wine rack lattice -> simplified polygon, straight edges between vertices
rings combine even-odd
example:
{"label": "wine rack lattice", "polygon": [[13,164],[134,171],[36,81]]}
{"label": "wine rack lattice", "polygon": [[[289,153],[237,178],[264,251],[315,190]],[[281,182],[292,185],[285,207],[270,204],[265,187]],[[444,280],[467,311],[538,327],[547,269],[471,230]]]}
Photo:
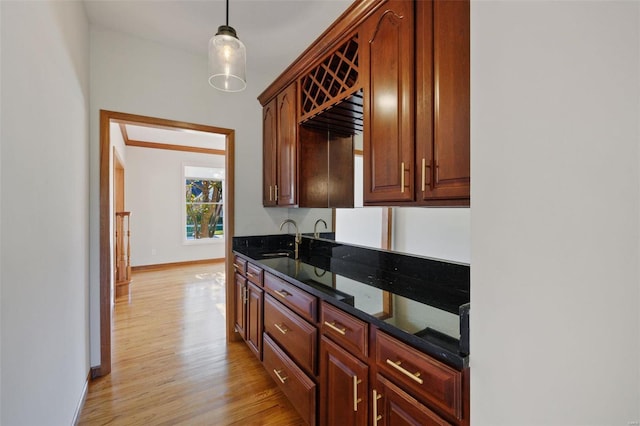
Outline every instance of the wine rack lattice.
{"label": "wine rack lattice", "polygon": [[328,108],[341,102],[350,97],[359,90],[358,83],[358,38],[356,34],[320,63],[307,74],[301,78],[301,122],[308,120]]}

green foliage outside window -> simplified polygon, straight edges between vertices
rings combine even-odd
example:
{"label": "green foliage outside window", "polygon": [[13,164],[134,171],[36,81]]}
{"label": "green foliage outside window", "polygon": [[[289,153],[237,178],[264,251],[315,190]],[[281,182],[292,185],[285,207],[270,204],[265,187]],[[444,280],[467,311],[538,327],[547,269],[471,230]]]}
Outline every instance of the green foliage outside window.
{"label": "green foliage outside window", "polygon": [[223,203],[222,194],[223,190],[222,181],[217,180],[199,179],[193,179],[187,178],[185,190],[186,200],[186,236],[188,240],[211,238],[221,238],[224,236],[223,220]]}

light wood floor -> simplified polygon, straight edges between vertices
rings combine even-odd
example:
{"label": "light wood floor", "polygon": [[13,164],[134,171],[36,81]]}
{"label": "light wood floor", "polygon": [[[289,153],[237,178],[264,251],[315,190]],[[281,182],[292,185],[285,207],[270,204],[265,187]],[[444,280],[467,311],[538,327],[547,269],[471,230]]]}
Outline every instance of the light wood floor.
{"label": "light wood floor", "polygon": [[112,373],[91,382],[79,424],[86,425],[302,425],[302,420],[243,341],[227,345],[225,335],[224,264],[174,267],[160,271],[143,271],[134,273],[129,299],[117,301],[114,311],[112,330]]}

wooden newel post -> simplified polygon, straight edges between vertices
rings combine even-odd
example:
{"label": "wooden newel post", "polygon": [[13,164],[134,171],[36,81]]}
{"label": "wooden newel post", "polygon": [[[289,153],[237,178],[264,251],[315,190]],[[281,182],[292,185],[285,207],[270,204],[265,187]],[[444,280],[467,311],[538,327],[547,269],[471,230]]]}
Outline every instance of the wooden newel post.
{"label": "wooden newel post", "polygon": [[115,284],[116,298],[123,296],[128,295],[129,291],[129,285],[131,281],[130,235],[130,212],[116,212],[115,240],[116,286]]}

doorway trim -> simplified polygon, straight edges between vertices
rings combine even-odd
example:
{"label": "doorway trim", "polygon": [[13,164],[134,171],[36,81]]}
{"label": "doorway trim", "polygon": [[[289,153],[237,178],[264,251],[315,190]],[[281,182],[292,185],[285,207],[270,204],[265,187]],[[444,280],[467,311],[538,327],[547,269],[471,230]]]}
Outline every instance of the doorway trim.
{"label": "doorway trim", "polygon": [[[235,191],[234,174],[235,156],[234,152],[235,142],[235,131],[230,129],[138,115],[105,110],[100,110],[100,125],[99,184],[100,188],[99,201],[99,263],[100,347],[100,365],[91,368],[91,378],[107,375],[111,372],[111,278],[112,253],[111,248],[113,236],[110,221],[113,197],[110,190],[110,169],[112,150],[110,135],[110,125],[111,121],[164,128],[176,128],[200,131],[225,135],[225,178],[228,197],[225,198],[224,208],[225,226],[225,269],[226,277],[233,277],[232,261],[232,241],[234,233],[234,197]],[[233,299],[232,286],[226,285],[226,313],[233,312]],[[233,335],[233,329],[230,321],[227,321],[226,331],[228,341]]]}

